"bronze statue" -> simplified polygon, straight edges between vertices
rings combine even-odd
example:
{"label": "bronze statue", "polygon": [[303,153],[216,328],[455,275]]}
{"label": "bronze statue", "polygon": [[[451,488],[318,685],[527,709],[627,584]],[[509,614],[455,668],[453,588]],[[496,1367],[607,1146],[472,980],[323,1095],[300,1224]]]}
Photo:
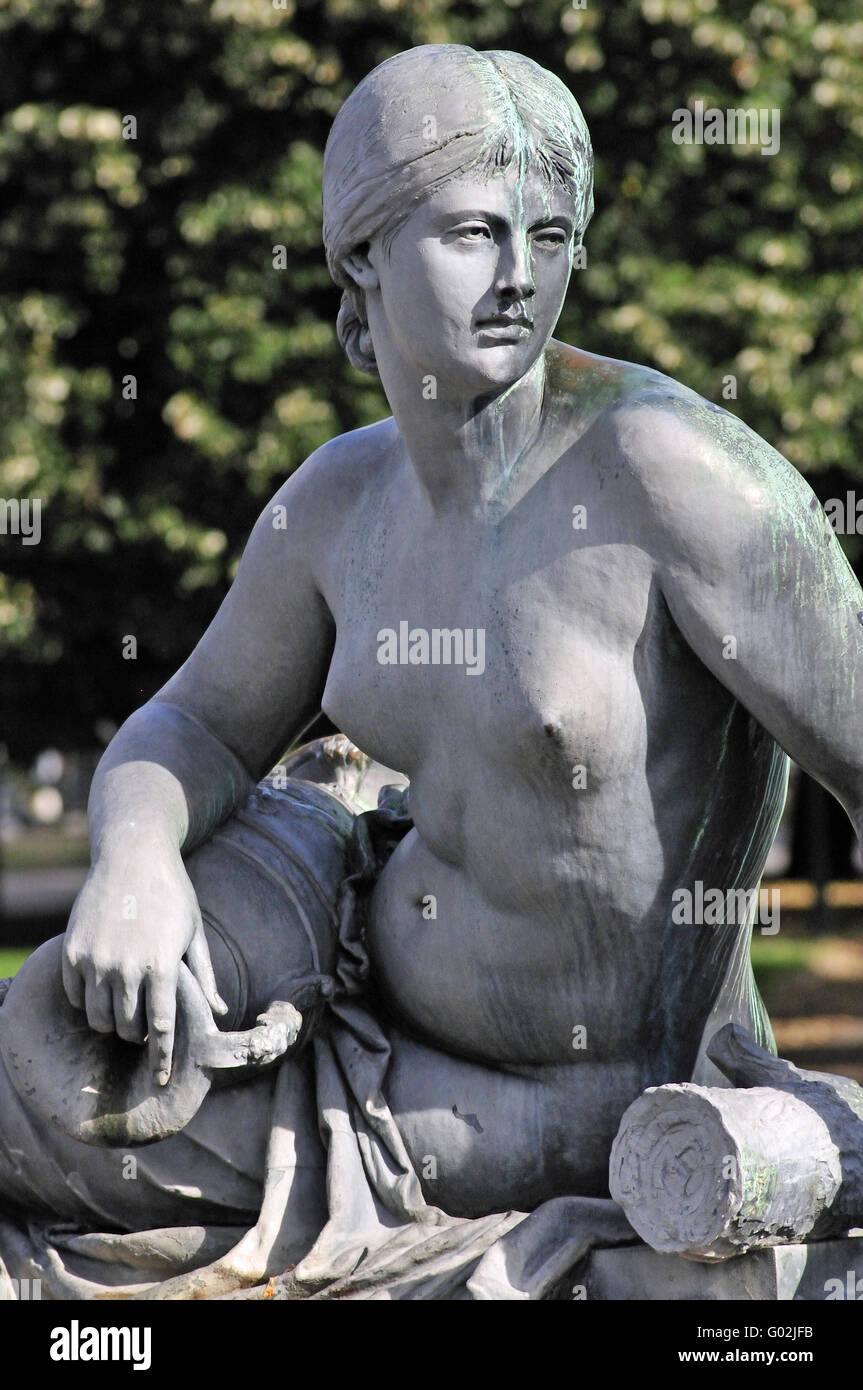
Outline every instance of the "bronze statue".
{"label": "bronze statue", "polygon": [[[363,754],[319,749],[313,781],[334,786],[352,759],[377,785],[395,783],[375,812],[357,795],[351,805],[363,828],[344,849],[357,891],[342,898],[341,938],[305,1049],[261,1076],[209,1094],[188,1128],[138,1153],[154,1190],[130,1204],[117,1155],[56,1134],[62,1164],[81,1154],[77,1193],[48,1182],[55,1213],[91,1231],[191,1224],[234,1228],[185,1254],[187,1274],[160,1292],[188,1297],[259,1281],[298,1261],[287,1292],[448,1297],[463,1275],[475,1297],[494,1297],[496,1243],[549,1235],[564,1208],[610,1242],[636,1238],[607,1198],[609,1154],[624,1111],[648,1086],[724,1083],[705,1050],[718,1027],[736,1022],[767,1050],[773,1041],[748,965],[752,912],[716,924],[679,924],[674,894],[700,884],[753,897],[784,805],[788,753],[839,798],[860,833],[863,808],[862,714],[863,594],[803,477],[733,415],[655,370],[582,352],[551,338],[593,206],[591,144],[578,104],[559,80],[522,55],[444,45],[415,48],[383,63],[351,95],[334,123],[324,162],[324,238],[329,269],[344,291],[338,333],[353,365],[379,375],[393,415],[317,449],[261,513],[228,598],[186,664],[115,736],[95,775],[89,808],[93,865],[67,929],[61,962],[67,998],[93,1031],[149,1050],[155,1092],[170,1086],[181,961],[225,1028],[228,957],[217,960],[184,862],[240,805],[321,708]],[[240,1159],[196,1164],[193,1136],[236,1124]],[[0,1203],[7,1183],[19,1207],[44,1208],[13,1168],[0,1098]],[[426,1283],[405,1271],[420,1238],[430,1241]],[[550,1260],[558,1276],[584,1237]],[[16,1144],[27,1144],[20,1101]],[[291,1052],[297,1030],[273,1046]]]}

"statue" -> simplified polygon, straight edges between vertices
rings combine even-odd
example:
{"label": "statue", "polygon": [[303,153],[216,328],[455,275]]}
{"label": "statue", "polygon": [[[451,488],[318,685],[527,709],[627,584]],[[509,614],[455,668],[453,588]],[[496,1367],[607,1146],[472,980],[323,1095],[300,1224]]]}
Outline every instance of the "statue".
{"label": "statue", "polygon": [[[51,1269],[57,1296],[205,1297],[274,1281],[280,1297],[547,1297],[589,1247],[638,1239],[609,1192],[609,1157],[625,1111],[651,1087],[711,1092],[730,1083],[710,1040],[731,1024],[762,1069],[776,1050],[748,963],[756,891],[784,802],[789,754],[840,798],[859,834],[863,820],[861,721],[863,594],[804,479],[737,418],[657,371],[575,350],[551,337],[593,207],[591,146],[579,105],[558,79],[519,54],[431,44],[386,60],[355,89],[334,122],[324,160],[324,237],[328,266],[343,292],[338,335],[353,365],[379,375],[393,415],[317,449],[262,512],[226,601],[187,663],[116,735],[96,771],[90,802],[92,867],[63,938],[16,978],[0,1011],[0,1258],[22,1270]],[[321,707],[346,737],[303,749],[261,781]],[[709,890],[741,910],[681,922],[680,894]],[[289,841],[298,817],[328,824],[304,857]],[[64,1017],[51,1036],[35,997]],[[633,1167],[617,1157],[622,1201]],[[225,864],[244,859],[242,886]]]}

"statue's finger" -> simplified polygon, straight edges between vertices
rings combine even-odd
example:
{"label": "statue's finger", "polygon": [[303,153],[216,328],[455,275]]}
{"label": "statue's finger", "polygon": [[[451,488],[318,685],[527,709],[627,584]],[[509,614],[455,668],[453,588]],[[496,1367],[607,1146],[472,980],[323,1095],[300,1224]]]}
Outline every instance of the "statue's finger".
{"label": "statue's finger", "polygon": [[100,1033],[109,1034],[115,1032],[112,991],[108,982],[104,980],[98,982],[90,975],[85,982],[85,1005],[87,1018],[91,1028]]}
{"label": "statue's finger", "polygon": [[85,1009],[85,995],[84,982],[76,966],[72,965],[64,949],[62,956],[62,979],[64,988],[68,998],[73,1007],[81,1010]]}
{"label": "statue's finger", "polygon": [[119,981],[114,985],[113,998],[113,1008],[116,1030],[119,1036],[128,1042],[143,1043],[146,1033],[146,1012],[144,1006],[143,991],[140,986],[132,986],[126,982]]}
{"label": "statue's finger", "polygon": [[221,1017],[228,1012],[228,1006],[219,993],[203,924],[199,922],[198,926],[190,944],[186,957],[189,968],[196,979],[213,1013]]}
{"label": "statue's finger", "polygon": [[160,1086],[166,1085],[170,1079],[175,1029],[177,980],[161,976],[150,980],[147,991],[147,1009],[149,1044],[149,1058],[155,1082]]}

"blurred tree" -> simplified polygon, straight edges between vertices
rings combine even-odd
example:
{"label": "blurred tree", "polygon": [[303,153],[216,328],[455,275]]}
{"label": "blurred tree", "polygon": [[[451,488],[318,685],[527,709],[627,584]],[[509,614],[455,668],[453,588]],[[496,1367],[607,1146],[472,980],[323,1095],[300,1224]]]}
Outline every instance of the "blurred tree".
{"label": "blurred tree", "polygon": [[[415,43],[449,41],[524,51],[568,81],[585,110],[597,153],[597,212],[558,335],[591,350],[650,363],[737,412],[808,474],[822,499],[843,495],[861,476],[863,429],[856,403],[863,377],[863,310],[858,229],[863,219],[863,25],[854,0],[617,0],[614,5],[535,0],[272,0],[0,0],[0,172],[5,208],[0,235],[0,495],[42,499],[40,545],[0,536],[3,736],[19,759],[46,743],[90,744],[99,720],[120,721],[178,667],[214,613],[255,516],[277,485],[324,439],[387,413],[379,387],[347,366],[334,339],[339,292],[328,281],[320,241],[320,160],[330,121],[352,86],[380,60]],[[707,106],[779,108],[782,148],[768,157],[752,145],[678,145],[672,140],[673,112],[701,98]]]}

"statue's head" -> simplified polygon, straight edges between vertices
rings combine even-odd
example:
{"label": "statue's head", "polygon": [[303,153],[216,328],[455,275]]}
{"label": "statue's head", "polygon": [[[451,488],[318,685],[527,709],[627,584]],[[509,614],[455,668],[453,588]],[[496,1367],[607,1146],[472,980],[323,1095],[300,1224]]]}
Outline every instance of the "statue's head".
{"label": "statue's head", "polygon": [[[415,303],[407,286],[403,308],[426,317],[406,324],[409,333],[435,332],[429,316],[447,319],[450,301],[486,301],[481,260],[483,244],[494,240],[494,218],[523,221],[528,260],[541,262],[534,287],[523,288],[547,340],[559,313],[571,268],[573,248],[579,245],[593,211],[592,152],[587,128],[577,102],[560,79],[523,55],[502,51],[479,52],[459,45],[427,45],[405,51],[376,67],[353,92],[337,115],[326,147],[323,176],[324,241],[330,274],[343,289],[338,336],[353,366],[377,372],[366,298],[369,286],[378,287],[380,276],[367,269],[367,254],[381,272],[402,233],[416,243],[402,251],[401,272],[419,292]],[[530,353],[518,347],[515,330],[480,340],[500,352],[487,353],[482,366],[509,350]],[[453,349],[470,358],[472,347],[450,314],[449,335]],[[467,228],[461,212],[476,211],[477,196],[490,211],[489,231],[482,220]],[[398,297],[391,285],[388,303],[395,323]],[[420,280],[437,275],[424,300]],[[514,276],[535,274],[533,265],[514,268]],[[460,261],[445,258],[457,253],[476,247]],[[438,227],[446,229],[433,246]],[[396,347],[410,350],[408,338]]]}

